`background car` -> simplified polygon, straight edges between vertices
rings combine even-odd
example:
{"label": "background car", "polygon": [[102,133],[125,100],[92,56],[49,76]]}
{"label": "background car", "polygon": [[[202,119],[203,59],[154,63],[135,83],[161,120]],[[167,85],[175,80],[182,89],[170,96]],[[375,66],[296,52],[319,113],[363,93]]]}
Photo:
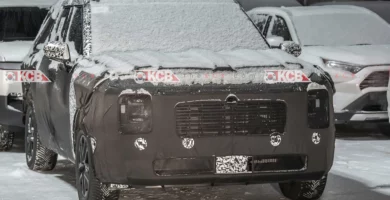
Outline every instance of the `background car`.
{"label": "background car", "polygon": [[278,8],[267,7],[252,9],[248,14],[266,37],[269,44],[275,48],[279,48],[285,44],[297,43],[301,45],[302,52],[299,58],[321,67],[332,75],[336,88],[336,93],[334,97],[334,104],[336,123],[365,122],[382,122],[388,120],[386,93],[389,79],[390,61],[390,25],[373,12],[361,7],[351,6],[312,6],[308,7],[300,7]]}
{"label": "background car", "polygon": [[21,64],[25,56],[27,55],[30,48],[48,11],[49,7],[56,1],[54,0],[2,0],[0,3],[0,87],[0,150],[8,150],[12,147],[14,131],[15,132],[23,130],[22,95],[22,86],[20,82],[15,82],[17,78],[15,74],[11,70],[20,70]]}
{"label": "background car", "polygon": [[313,6],[328,5],[353,5],[363,7],[368,9],[376,13],[377,14],[389,23],[390,23],[390,1],[339,1],[333,2],[335,1],[331,1],[329,2],[325,2],[309,4]]}

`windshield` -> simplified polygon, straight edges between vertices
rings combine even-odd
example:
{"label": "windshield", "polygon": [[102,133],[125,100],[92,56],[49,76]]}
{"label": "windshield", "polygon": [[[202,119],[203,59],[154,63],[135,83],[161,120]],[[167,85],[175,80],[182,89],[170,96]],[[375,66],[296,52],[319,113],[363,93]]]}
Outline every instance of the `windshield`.
{"label": "windshield", "polygon": [[361,45],[371,45],[390,44],[390,25],[385,22],[385,21],[374,15],[365,13],[335,13],[331,14],[313,15],[308,16],[304,15],[300,16],[294,16],[293,19],[300,42],[305,46],[317,45],[324,46],[338,46]]}
{"label": "windshield", "polygon": [[254,50],[263,49],[268,49],[268,46],[256,28],[236,3],[232,0],[231,3],[215,2],[214,3],[202,2],[192,3],[191,1],[168,3],[120,3],[116,4],[111,1],[105,0],[110,3],[99,2],[101,3],[91,2],[92,21],[91,19],[92,32],[92,42],[93,54],[99,53],[105,51],[127,51],[146,50],[168,52],[179,52],[191,49],[204,49],[216,51],[239,49],[250,49]]}
{"label": "windshield", "polygon": [[48,11],[47,9],[43,9],[36,7],[23,7],[19,8],[15,7],[10,7],[6,8],[0,8],[0,41],[4,41],[27,40],[34,40],[46,15]]}

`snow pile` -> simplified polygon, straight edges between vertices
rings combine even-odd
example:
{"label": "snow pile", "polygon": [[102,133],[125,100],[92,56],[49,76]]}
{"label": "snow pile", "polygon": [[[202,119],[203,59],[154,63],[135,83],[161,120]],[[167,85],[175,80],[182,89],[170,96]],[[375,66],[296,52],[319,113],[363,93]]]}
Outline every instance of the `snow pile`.
{"label": "snow pile", "polygon": [[135,51],[144,50],[170,52],[175,52],[186,51],[190,49],[205,49],[217,52],[222,50],[245,49],[259,50],[269,48],[253,24],[243,12],[238,4],[231,0],[218,1],[190,0],[177,1],[172,0],[126,1],[116,0],[110,1],[106,0],[99,2],[91,2],[91,14],[92,38],[93,54],[97,54],[108,51]]}
{"label": "snow pile", "polygon": [[362,44],[371,44],[375,45],[386,44],[390,44],[390,25],[376,15],[371,13],[370,11],[363,10],[353,6],[320,6],[320,7],[296,9],[286,9],[289,10],[294,10],[292,18],[300,40],[303,45],[343,46]]}
{"label": "snow pile", "polygon": [[[296,58],[282,51],[273,49],[265,50],[252,50],[244,49],[229,51],[214,52],[207,50],[193,49],[188,51],[179,53],[164,53],[153,51],[115,52],[106,52],[105,54],[93,56],[89,59],[84,59],[79,61],[80,66],[75,72],[77,75],[81,70],[98,76],[107,71],[107,78],[114,79],[130,79],[134,78],[134,71],[140,68],[139,70],[146,70],[171,69],[175,75],[179,76],[180,83],[168,83],[171,84],[180,84],[184,85],[213,83],[220,84],[264,83],[264,74],[265,70],[300,70],[308,76],[314,73],[321,73],[310,64],[305,62],[301,62]],[[232,71],[215,72],[210,71],[219,68],[228,68],[230,67],[238,72]]]}
{"label": "snow pile", "polygon": [[336,149],[333,168],[332,166],[332,173],[341,176],[360,182],[379,192],[385,193],[390,195],[390,188],[385,189],[385,186],[390,185],[390,142],[387,140],[360,140],[356,141],[336,140]]}
{"label": "snow pile", "polygon": [[105,65],[109,68],[120,68],[128,70],[132,70],[136,67],[150,67],[156,69],[160,67],[163,68],[200,68],[213,69],[217,67],[230,67],[235,68],[257,66],[271,66],[280,65],[282,64],[266,54],[266,51],[260,51],[243,49],[232,51],[227,51],[215,52],[207,50],[193,49],[188,51],[177,53],[163,53],[156,51],[145,51],[123,52],[107,52],[101,55],[97,55],[91,58],[101,64]]}
{"label": "snow pile", "polygon": [[142,88],[137,90],[127,89],[122,91],[118,96],[120,96],[130,94],[142,94],[147,95],[151,97],[152,95],[146,90]]}

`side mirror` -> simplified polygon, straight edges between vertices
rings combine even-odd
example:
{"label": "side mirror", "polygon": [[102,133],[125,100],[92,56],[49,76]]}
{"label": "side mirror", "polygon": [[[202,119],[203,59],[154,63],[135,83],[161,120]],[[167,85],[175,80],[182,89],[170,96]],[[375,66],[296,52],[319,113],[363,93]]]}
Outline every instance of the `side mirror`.
{"label": "side mirror", "polygon": [[295,43],[296,42],[288,41],[287,42],[283,42],[280,46],[281,50],[282,50],[297,57],[301,55],[302,50],[300,45]]}
{"label": "side mirror", "polygon": [[50,59],[55,60],[61,62],[66,62],[70,61],[70,54],[69,49],[67,44],[60,42],[56,41],[52,41],[47,44],[43,48],[45,56],[46,56]]}
{"label": "side mirror", "polygon": [[284,38],[279,36],[269,36],[271,37],[267,37],[267,41],[271,47],[272,48],[279,48],[282,43],[284,42]]}

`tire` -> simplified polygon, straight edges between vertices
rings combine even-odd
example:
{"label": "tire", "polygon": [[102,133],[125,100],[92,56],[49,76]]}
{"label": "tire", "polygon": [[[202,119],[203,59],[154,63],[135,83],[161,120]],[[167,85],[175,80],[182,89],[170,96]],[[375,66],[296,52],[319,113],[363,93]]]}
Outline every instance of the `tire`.
{"label": "tire", "polygon": [[49,171],[54,169],[56,165],[58,155],[53,151],[45,147],[41,144],[38,132],[37,126],[34,109],[30,105],[27,109],[25,121],[25,142],[26,162],[29,168],[34,171]]}
{"label": "tire", "polygon": [[279,186],[283,195],[288,198],[292,200],[315,200],[320,198],[324,192],[327,180],[327,174],[320,179],[321,180],[303,181],[294,181],[286,183],[279,183]]}
{"label": "tire", "polygon": [[5,126],[1,125],[0,126],[0,151],[8,151],[12,148],[14,140],[14,134],[13,132],[9,132],[7,128]]}
{"label": "tire", "polygon": [[80,200],[118,200],[120,194],[119,190],[109,190],[107,186],[103,184],[96,178],[92,153],[92,148],[90,139],[84,134],[80,133],[77,135],[76,146],[76,162],[75,166],[76,176],[76,186],[78,194]]}
{"label": "tire", "polygon": [[390,137],[390,124],[386,123],[387,124],[378,124],[378,127],[381,133],[386,136]]}

